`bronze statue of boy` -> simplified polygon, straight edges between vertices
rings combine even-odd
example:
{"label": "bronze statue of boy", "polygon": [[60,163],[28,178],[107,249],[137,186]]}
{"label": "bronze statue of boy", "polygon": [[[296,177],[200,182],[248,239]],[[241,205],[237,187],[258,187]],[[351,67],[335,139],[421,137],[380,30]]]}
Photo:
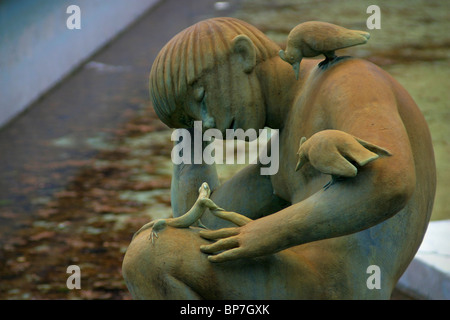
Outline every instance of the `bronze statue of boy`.
{"label": "bronze statue of boy", "polygon": [[[253,26],[234,18],[214,18],[197,23],[176,35],[161,51],[154,63],[150,77],[150,90],[156,112],[162,121],[172,128],[190,128],[194,121],[202,121],[205,128],[230,129],[260,129],[266,126],[279,130],[280,167],[275,175],[260,175],[261,164],[249,165],[223,184],[219,183],[215,166],[206,164],[174,165],[172,184],[172,206],[175,219],[187,212],[198,198],[199,187],[206,181],[211,190],[210,200],[222,208],[250,218],[237,226],[222,219],[206,208],[201,221],[207,228],[180,228],[168,226],[158,233],[156,242],[150,241],[151,227],[136,235],[127,250],[123,264],[123,274],[132,296],[137,299],[389,299],[394,286],[414,256],[423,238],[432,210],[436,185],[435,161],[430,134],[424,118],[409,94],[388,74],[370,62],[349,57],[331,60],[325,69],[317,67],[320,60],[304,59],[299,68],[299,81],[295,76],[291,65],[280,58],[278,46]],[[368,267],[378,265],[381,274],[379,289],[367,285]]]}

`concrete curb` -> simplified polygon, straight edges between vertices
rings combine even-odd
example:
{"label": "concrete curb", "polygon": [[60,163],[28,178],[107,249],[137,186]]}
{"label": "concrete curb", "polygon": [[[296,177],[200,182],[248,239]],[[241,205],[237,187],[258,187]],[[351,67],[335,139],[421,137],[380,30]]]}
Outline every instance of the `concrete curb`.
{"label": "concrete curb", "polygon": [[[85,0],[63,1],[43,0],[39,2],[32,0],[22,1],[4,1],[0,3],[0,46],[2,50],[0,57],[0,97],[0,127],[9,121],[46,93],[87,59],[159,2],[161,0],[112,0],[104,2]],[[66,11],[70,4],[79,5],[80,11],[81,30],[71,30],[66,26],[70,16]]]}
{"label": "concrete curb", "polygon": [[450,300],[450,243],[449,239],[450,235],[450,220],[430,221],[424,240],[415,257],[397,284],[398,289],[418,299],[446,300]]}

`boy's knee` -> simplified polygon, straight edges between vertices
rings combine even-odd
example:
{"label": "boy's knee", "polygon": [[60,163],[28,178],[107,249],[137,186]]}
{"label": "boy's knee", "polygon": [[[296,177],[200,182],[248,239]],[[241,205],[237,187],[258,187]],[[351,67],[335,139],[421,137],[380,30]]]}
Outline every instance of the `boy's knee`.
{"label": "boy's knee", "polygon": [[[177,229],[169,227],[163,230],[153,242],[150,239],[151,228],[144,231],[135,237],[131,242],[125,254],[122,266],[122,275],[131,294],[134,299],[165,299],[171,296],[177,296],[177,293],[165,289],[170,288],[178,288],[178,293],[185,293],[190,292],[189,296],[194,299],[196,295],[185,288],[182,279],[189,277],[191,272],[191,264],[198,264],[196,257],[201,255],[198,244],[198,255],[193,254],[190,250],[193,250],[194,246],[190,248],[186,245],[188,238],[192,237],[191,233],[186,229]],[[185,260],[187,255],[190,260]]]}

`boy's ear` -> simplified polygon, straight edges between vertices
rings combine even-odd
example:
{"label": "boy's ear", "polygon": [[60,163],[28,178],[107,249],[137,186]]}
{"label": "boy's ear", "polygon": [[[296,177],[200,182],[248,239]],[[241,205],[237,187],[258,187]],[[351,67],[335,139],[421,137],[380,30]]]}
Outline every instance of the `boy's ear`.
{"label": "boy's ear", "polygon": [[244,72],[249,73],[252,71],[256,64],[256,53],[254,45],[252,41],[247,36],[243,35],[238,35],[233,39],[232,44],[233,55],[237,57],[238,62],[242,65]]}

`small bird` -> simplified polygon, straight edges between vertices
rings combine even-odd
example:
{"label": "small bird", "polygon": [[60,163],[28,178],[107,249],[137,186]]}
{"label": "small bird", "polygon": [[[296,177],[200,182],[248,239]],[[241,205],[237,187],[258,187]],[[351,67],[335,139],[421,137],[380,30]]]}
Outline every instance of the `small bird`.
{"label": "small bird", "polygon": [[336,58],[335,52],[336,50],[366,43],[370,37],[369,33],[362,31],[347,29],[343,27],[329,23],[317,21],[310,21],[298,25],[289,33],[287,43],[286,51],[280,50],[279,55],[283,60],[289,63],[293,66],[296,78],[298,79],[300,63],[304,57],[314,57],[322,54],[327,58],[319,64],[319,67],[326,64]]}
{"label": "small bird", "polygon": [[318,171],[325,174],[331,175],[331,181],[324,186],[325,190],[338,181],[343,179],[355,177],[358,172],[358,167],[364,166],[380,157],[385,157],[392,156],[391,152],[381,147],[339,130],[324,130],[315,134],[307,140],[305,136],[300,139],[300,145],[297,154],[298,160],[295,171],[299,170],[308,162]]}

